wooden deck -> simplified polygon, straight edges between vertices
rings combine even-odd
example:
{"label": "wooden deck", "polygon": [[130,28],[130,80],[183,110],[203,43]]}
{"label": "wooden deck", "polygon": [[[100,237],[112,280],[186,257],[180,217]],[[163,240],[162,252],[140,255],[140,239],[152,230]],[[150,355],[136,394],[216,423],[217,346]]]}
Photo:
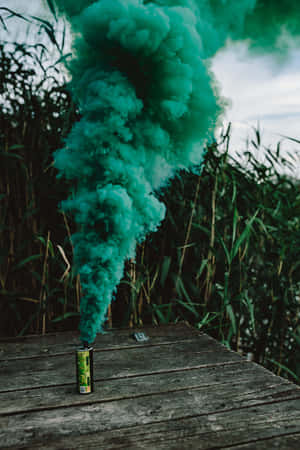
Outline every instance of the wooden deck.
{"label": "wooden deck", "polygon": [[132,337],[133,330],[118,330],[98,337],[95,346],[95,393],[81,397],[75,390],[75,360],[74,351],[78,346],[78,334],[68,333],[0,341],[0,448],[55,449],[149,449],[154,450],[167,449],[188,450],[197,449],[300,449],[300,389],[295,385],[272,374],[263,368],[229,351],[211,338],[192,329],[183,324],[178,325],[143,329],[151,339],[146,343],[137,343]]}

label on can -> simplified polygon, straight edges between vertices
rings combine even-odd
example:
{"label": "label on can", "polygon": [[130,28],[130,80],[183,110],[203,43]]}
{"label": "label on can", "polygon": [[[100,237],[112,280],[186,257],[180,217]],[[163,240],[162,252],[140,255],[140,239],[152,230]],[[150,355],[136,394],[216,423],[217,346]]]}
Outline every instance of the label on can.
{"label": "label on can", "polygon": [[84,386],[80,385],[80,392],[81,394],[90,393],[91,391],[91,387],[89,386]]}
{"label": "label on can", "polygon": [[92,367],[91,354],[92,350],[90,349],[77,350],[77,377],[78,387],[79,393],[83,394],[87,394],[92,392]]}

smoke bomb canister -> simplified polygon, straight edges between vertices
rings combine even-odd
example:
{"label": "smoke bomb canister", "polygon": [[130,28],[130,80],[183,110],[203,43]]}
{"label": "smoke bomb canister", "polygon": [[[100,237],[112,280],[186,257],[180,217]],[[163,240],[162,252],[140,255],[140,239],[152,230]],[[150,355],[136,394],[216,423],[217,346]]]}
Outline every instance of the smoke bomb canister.
{"label": "smoke bomb canister", "polygon": [[76,367],[77,383],[77,387],[78,393],[83,394],[88,394],[94,391],[93,372],[93,347],[85,347],[77,350],[76,353]]}

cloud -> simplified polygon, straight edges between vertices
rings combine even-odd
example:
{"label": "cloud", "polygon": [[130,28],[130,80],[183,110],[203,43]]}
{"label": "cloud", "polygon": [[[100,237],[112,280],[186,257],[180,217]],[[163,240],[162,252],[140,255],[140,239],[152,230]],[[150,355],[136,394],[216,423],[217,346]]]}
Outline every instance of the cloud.
{"label": "cloud", "polygon": [[273,122],[277,121],[281,121],[289,119],[293,119],[294,120],[300,117],[300,111],[296,112],[280,113],[274,113],[258,115],[256,114],[252,116],[247,117],[246,120],[251,121],[255,120],[264,121],[269,121]]}
{"label": "cloud", "polygon": [[[281,135],[287,135],[292,137],[299,138],[300,134],[299,118],[300,114],[300,50],[291,50],[287,59],[280,64],[268,55],[250,55],[246,43],[228,43],[227,47],[219,52],[214,59],[213,68],[220,85],[222,94],[231,99],[231,106],[227,110],[225,120],[233,122],[233,141],[236,146],[242,145],[253,126],[257,126],[258,121],[265,136],[264,141],[266,145],[275,144]],[[286,149],[294,149],[296,144],[291,142],[285,142]]]}

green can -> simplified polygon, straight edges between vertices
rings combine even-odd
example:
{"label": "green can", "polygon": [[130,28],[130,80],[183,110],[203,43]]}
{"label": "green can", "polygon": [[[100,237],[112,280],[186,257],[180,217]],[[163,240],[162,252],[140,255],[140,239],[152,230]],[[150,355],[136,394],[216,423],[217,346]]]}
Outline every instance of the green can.
{"label": "green can", "polygon": [[93,372],[93,347],[85,347],[77,350],[76,353],[76,365],[77,387],[78,393],[83,394],[89,394],[94,391]]}

